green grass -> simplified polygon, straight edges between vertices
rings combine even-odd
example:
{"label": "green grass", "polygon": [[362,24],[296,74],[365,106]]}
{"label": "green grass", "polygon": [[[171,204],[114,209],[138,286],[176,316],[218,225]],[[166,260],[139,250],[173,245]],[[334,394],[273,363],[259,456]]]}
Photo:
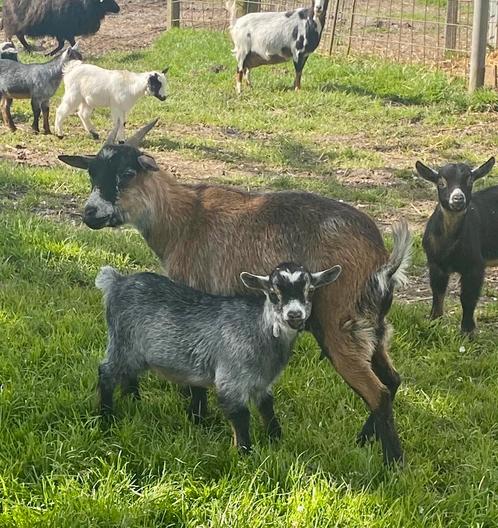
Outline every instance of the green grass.
{"label": "green grass", "polygon": [[[211,395],[211,413],[207,427],[193,427],[184,414],[186,403],[172,385],[151,375],[142,379],[142,402],[117,397],[118,420],[109,432],[101,431],[96,414],[96,374],[106,341],[100,293],[92,285],[100,265],[111,264],[125,271],[160,269],[157,261],[133,229],[90,231],[75,216],[88,194],[87,175],[65,169],[54,160],[57,153],[95,152],[100,144],[86,138],[76,118],[67,123],[68,137],[62,141],[26,133],[30,105],[16,101],[15,118],[23,128],[14,135],[1,130],[2,153],[9,157],[0,166],[0,527],[259,527],[455,527],[491,528],[497,525],[498,439],[496,396],[498,389],[498,356],[496,352],[497,302],[479,306],[478,317],[481,332],[476,342],[464,342],[458,334],[459,307],[450,299],[449,312],[438,325],[427,322],[428,302],[395,303],[390,317],[395,327],[392,357],[404,380],[394,409],[407,460],[404,470],[383,469],[379,445],[361,449],[353,441],[367,414],[363,404],[319,355],[315,341],[307,334],[300,338],[293,361],[276,386],[276,405],[285,436],[277,445],[267,445],[259,421],[253,420],[255,451],[243,459],[230,448],[230,430]],[[292,75],[287,65],[254,71],[254,88],[237,98],[233,89],[233,64],[226,35],[174,30],[160,39],[151,50],[112,54],[96,61],[106,66],[136,69],[171,67],[171,98],[163,104],[151,99],[142,100],[129,118],[132,128],[159,114],[162,126],[150,136],[145,148],[183,179],[221,182],[251,188],[302,188],[356,203],[386,225],[398,216],[408,216],[415,228],[414,275],[422,274],[424,259],[420,245],[421,222],[435,191],[414,177],[411,168],[417,158],[439,163],[451,159],[481,162],[494,152],[497,136],[494,125],[497,96],[487,90],[469,98],[462,82],[428,70],[356,58],[331,60],[314,55],[305,70],[303,91],[297,95],[288,89]],[[98,112],[95,122],[103,133],[108,127],[108,113]],[[360,175],[379,177],[362,183]],[[498,296],[489,283],[486,293]],[[25,167],[12,159],[26,159]],[[496,181],[496,171],[485,184]]]}

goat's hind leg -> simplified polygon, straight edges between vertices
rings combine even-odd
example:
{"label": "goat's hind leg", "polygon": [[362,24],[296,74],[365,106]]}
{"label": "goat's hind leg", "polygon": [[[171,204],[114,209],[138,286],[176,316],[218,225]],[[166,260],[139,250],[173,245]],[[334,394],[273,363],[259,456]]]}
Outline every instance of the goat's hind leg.
{"label": "goat's hind leg", "polygon": [[[388,354],[389,346],[391,335],[391,328],[387,323],[382,323],[382,326],[378,329],[379,338],[374,351],[371,363],[373,371],[384,385],[389,389],[391,396],[391,401],[394,401],[398,389],[401,382],[400,376],[394,367]],[[363,446],[375,436],[378,441],[379,438],[375,426],[375,414],[371,413],[359,434],[357,439],[359,444]]]}
{"label": "goat's hind leg", "polygon": [[390,389],[382,382],[374,371],[371,361],[374,353],[375,339],[369,329],[352,327],[335,333],[325,328],[325,340],[326,348],[332,352],[332,361],[337,371],[343,378],[363,399],[367,404],[373,416],[374,429],[382,444],[383,455],[385,464],[402,461],[403,455],[399,438],[395,427],[392,409],[392,397]]}
{"label": "goat's hind leg", "polygon": [[41,104],[41,109],[43,116],[43,124],[44,134],[46,135],[50,135],[51,133],[49,121],[49,101],[43,101]]}
{"label": "goat's hind leg", "polygon": [[64,47],[65,39],[61,38],[62,37],[57,37],[58,45],[51,51],[45,54],[47,56],[53,56],[55,55]]}
{"label": "goat's hind leg", "polygon": [[113,414],[113,394],[119,378],[117,370],[114,364],[110,362],[105,361],[100,364],[98,372],[99,374],[98,388],[100,396],[100,412],[103,419],[108,419]]}
{"label": "goat's hind leg", "polygon": [[33,52],[33,47],[27,42],[25,37],[23,33],[18,33],[16,35],[18,39],[23,46],[26,52],[31,53]]}
{"label": "goat's hind leg", "polygon": [[193,422],[197,425],[205,422],[207,415],[208,402],[207,401],[207,389],[203,387],[190,386],[186,388],[190,393],[191,397],[191,401],[189,406],[188,413]]}

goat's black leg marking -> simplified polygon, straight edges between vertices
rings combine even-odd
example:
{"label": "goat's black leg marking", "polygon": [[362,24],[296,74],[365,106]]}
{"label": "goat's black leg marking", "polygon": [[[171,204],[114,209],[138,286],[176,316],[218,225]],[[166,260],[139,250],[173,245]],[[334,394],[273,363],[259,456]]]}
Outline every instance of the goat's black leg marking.
{"label": "goat's black leg marking", "polygon": [[113,411],[113,395],[116,384],[115,376],[111,365],[107,363],[104,363],[99,366],[99,376],[98,387],[100,395],[100,412],[103,418],[111,416]]}
{"label": "goat's black leg marking", "polygon": [[294,88],[297,91],[301,89],[301,80],[302,72],[308,58],[308,56],[301,53],[300,55],[299,53],[297,60],[294,60],[295,73],[295,77]]}
{"label": "goat's black leg marking", "polygon": [[205,421],[207,414],[207,389],[203,387],[188,386],[191,396],[191,401],[188,412],[192,420],[196,424],[200,424]]}
{"label": "goat's black leg marking", "polygon": [[18,39],[21,43],[26,51],[30,53],[34,50],[33,49],[31,45],[27,42],[25,37],[23,33],[18,33],[16,35]]}
{"label": "goat's black leg marking", "polygon": [[484,277],[484,267],[479,267],[470,270],[461,275],[461,292],[460,297],[463,313],[461,324],[461,331],[465,334],[472,334],[476,327],[474,316],[474,312],[480,295]]}
{"label": "goat's black leg marking", "polygon": [[61,38],[62,37],[57,37],[58,45],[50,52],[45,55],[48,56],[53,56],[56,54],[64,47],[65,39]]}
{"label": "goat's black leg marking", "polygon": [[251,449],[251,444],[249,428],[250,422],[250,414],[248,408],[242,404],[236,404],[228,398],[222,395],[219,395],[219,401],[225,415],[232,425],[234,437],[234,443],[241,453],[248,453]]}
{"label": "goat's black leg marking", "polygon": [[43,114],[43,124],[44,134],[48,135],[51,134],[50,126],[49,121],[49,101],[43,101],[41,104],[41,110]]}
{"label": "goat's black leg marking", "polygon": [[31,104],[33,113],[33,120],[32,129],[37,133],[39,133],[39,120],[41,113],[41,109],[39,101],[31,100]]}
{"label": "goat's black leg marking", "polygon": [[282,434],[281,427],[276,416],[274,412],[274,399],[272,394],[267,394],[261,401],[258,406],[258,409],[262,417],[265,426],[266,432],[270,439],[277,439],[281,438]]}
{"label": "goat's black leg marking", "polygon": [[134,399],[139,400],[140,398],[139,382],[138,377],[133,375],[129,375],[123,379],[121,385],[123,394],[132,396]]}
{"label": "goat's black leg marking", "polygon": [[449,279],[449,273],[444,271],[438,266],[432,263],[429,267],[430,282],[433,298],[432,307],[430,315],[431,320],[441,317],[443,315],[444,307],[444,299],[445,297]]}

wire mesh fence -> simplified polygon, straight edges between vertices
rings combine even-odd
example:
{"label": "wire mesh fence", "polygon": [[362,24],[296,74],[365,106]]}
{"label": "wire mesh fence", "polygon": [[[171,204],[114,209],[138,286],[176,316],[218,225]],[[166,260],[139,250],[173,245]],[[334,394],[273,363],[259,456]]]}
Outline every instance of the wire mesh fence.
{"label": "wire mesh fence", "polygon": [[[470,54],[472,29],[473,0],[329,0],[327,19],[319,51],[329,54],[367,54],[383,57],[402,62],[413,62],[460,69],[465,72]],[[170,25],[193,28],[208,28],[216,30],[226,30],[230,23],[224,0],[167,0],[171,3],[170,8],[171,17]],[[268,11],[284,11],[302,7],[304,2],[297,0],[240,0],[239,6],[243,12]],[[493,45],[497,42],[498,27],[496,23],[498,16],[497,0],[491,0],[489,42]]]}

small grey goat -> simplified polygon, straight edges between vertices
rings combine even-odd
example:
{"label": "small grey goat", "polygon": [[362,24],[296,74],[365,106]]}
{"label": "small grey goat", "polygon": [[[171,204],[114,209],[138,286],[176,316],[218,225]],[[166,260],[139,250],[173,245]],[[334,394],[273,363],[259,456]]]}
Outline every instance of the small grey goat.
{"label": "small grey goat", "polygon": [[198,387],[215,386],[221,407],[234,429],[235,445],[244,452],[251,448],[248,404],[251,400],[257,405],[270,438],[281,437],[280,425],[274,413],[271,386],[290,359],[293,344],[299,331],[303,329],[311,313],[311,298],[313,290],[335,281],[341,272],[341,267],[337,265],[324,271],[311,273],[301,266],[291,263],[283,263],[276,267],[268,277],[242,272],[240,278],[246,287],[263,292],[265,296],[238,296],[226,297],[207,294],[172,281],[164,276],[151,273],[140,273],[125,277],[111,267],[102,268],[96,279],[96,286],[104,292],[108,330],[107,354],[99,369],[99,385],[102,415],[106,417],[112,412],[114,388],[120,383],[124,392],[139,397],[138,376],[145,370],[154,369],[174,381]]}
{"label": "small grey goat", "polygon": [[11,131],[15,131],[16,127],[12,118],[10,110],[13,99],[30,99],[34,118],[32,128],[37,134],[39,130],[39,118],[43,111],[43,126],[45,134],[50,134],[49,115],[49,102],[57,90],[62,80],[64,65],[73,60],[81,60],[82,56],[77,49],[77,45],[66,49],[61,55],[49,62],[40,64],[26,64],[6,59],[0,59],[0,103],[2,116],[5,124],[9,127]]}

